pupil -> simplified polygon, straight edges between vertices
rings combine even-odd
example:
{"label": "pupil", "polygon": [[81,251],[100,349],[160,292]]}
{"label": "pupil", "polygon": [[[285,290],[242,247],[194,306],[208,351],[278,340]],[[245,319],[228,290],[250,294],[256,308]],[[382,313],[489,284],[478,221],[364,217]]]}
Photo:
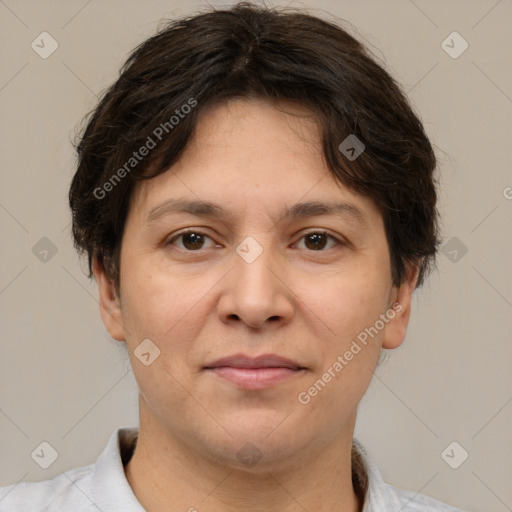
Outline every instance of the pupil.
{"label": "pupil", "polygon": [[[316,250],[324,248],[326,244],[326,236],[323,234],[311,234],[306,236],[306,246],[310,249]],[[308,240],[314,241],[311,247],[308,244]]]}
{"label": "pupil", "polygon": [[[184,246],[188,248],[189,249],[200,249],[202,245],[203,242],[202,237],[203,235],[198,234],[194,233],[188,233],[183,236],[183,240]],[[191,241],[191,243],[187,243],[187,241]]]}

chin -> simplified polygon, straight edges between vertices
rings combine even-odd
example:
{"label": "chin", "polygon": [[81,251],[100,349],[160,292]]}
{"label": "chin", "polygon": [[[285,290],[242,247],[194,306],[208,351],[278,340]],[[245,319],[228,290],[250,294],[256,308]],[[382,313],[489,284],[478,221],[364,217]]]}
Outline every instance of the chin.
{"label": "chin", "polygon": [[227,434],[220,439],[209,439],[207,448],[217,461],[238,470],[244,470],[256,474],[288,468],[299,459],[311,440],[306,438],[300,428],[291,421],[287,426],[284,414],[278,415],[274,413],[263,415],[249,414],[235,422],[225,429],[232,435]]}

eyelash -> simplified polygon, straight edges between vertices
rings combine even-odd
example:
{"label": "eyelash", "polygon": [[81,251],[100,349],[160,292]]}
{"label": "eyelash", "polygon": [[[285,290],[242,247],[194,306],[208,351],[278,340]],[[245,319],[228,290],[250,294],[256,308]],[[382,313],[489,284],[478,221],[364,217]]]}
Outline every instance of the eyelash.
{"label": "eyelash", "polygon": [[[204,237],[212,239],[209,235],[199,230],[193,229],[188,229],[177,234],[164,245],[173,245],[173,242],[184,236],[188,234],[193,234],[200,235]],[[342,246],[347,244],[341,240],[340,240],[331,234],[327,231],[323,230],[313,230],[303,234],[299,241],[309,235],[316,234],[326,235],[329,238],[333,240],[337,243],[337,246]],[[183,251],[192,253],[199,252],[203,249],[191,250],[179,248],[177,248]],[[310,252],[325,252],[330,249],[321,249],[319,250],[307,250]]]}

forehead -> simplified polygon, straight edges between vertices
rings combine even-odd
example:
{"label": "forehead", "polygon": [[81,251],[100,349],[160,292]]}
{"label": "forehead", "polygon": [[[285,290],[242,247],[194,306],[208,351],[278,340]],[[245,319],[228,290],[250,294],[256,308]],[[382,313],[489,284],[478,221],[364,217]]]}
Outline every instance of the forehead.
{"label": "forehead", "polygon": [[314,114],[303,106],[290,102],[271,102],[258,98],[251,99],[231,99],[218,104],[208,106],[201,112],[194,135],[189,143],[179,164],[199,165],[203,168],[217,167],[216,172],[228,173],[230,169],[236,169],[238,173],[243,170],[257,169],[260,176],[260,183],[277,181],[284,171],[307,171],[307,175],[320,177],[327,171],[323,157],[320,127]]}
{"label": "forehead", "polygon": [[206,107],[201,113],[194,133],[179,160],[167,171],[156,177],[138,184],[132,199],[132,207],[147,219],[157,207],[170,199],[185,199],[208,202],[224,205],[228,211],[231,205],[234,215],[250,208],[256,215],[259,210],[273,208],[280,217],[289,206],[308,201],[324,201],[333,204],[340,201],[351,203],[360,210],[376,208],[369,201],[345,187],[334,178],[326,165],[323,154],[321,129],[313,113],[306,108],[291,102],[271,103],[262,99],[231,99],[224,102]]}
{"label": "forehead", "polygon": [[[285,100],[274,100],[256,97],[248,98],[234,97],[220,102],[205,106],[200,113],[198,125],[195,135],[197,139],[219,140],[235,136],[235,131],[243,132],[247,136],[252,134],[256,140],[267,139],[272,136],[274,129],[285,129],[283,141],[291,142],[290,136],[292,132],[312,149],[319,141],[320,130],[315,113],[307,107],[296,102]],[[259,128],[263,125],[267,126],[268,130],[260,131]],[[280,139],[273,141],[279,143]]]}

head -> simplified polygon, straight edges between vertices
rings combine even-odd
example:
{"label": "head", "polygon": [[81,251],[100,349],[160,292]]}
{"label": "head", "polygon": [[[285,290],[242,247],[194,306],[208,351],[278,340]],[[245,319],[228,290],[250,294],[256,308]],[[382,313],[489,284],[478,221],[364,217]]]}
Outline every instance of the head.
{"label": "head", "polygon": [[[244,3],[229,9],[216,10],[172,22],[135,49],[93,113],[78,144],[78,166],[70,191],[75,246],[88,255],[89,271],[98,281],[102,318],[112,338],[126,343],[141,394],[141,415],[174,438],[213,457],[226,457],[236,464],[236,452],[249,440],[259,447],[270,464],[304,450],[320,449],[354,423],[356,408],[369,383],[382,348],[395,348],[403,342],[409,318],[411,297],[432,266],[438,244],[433,151],[420,121],[396,83],[357,40],[338,26],[304,13],[263,8]],[[219,358],[242,353],[252,357],[273,353],[292,360],[299,369],[292,377],[261,389],[242,389],[209,368]],[[158,357],[147,366],[137,357],[137,347],[148,338]]]}

